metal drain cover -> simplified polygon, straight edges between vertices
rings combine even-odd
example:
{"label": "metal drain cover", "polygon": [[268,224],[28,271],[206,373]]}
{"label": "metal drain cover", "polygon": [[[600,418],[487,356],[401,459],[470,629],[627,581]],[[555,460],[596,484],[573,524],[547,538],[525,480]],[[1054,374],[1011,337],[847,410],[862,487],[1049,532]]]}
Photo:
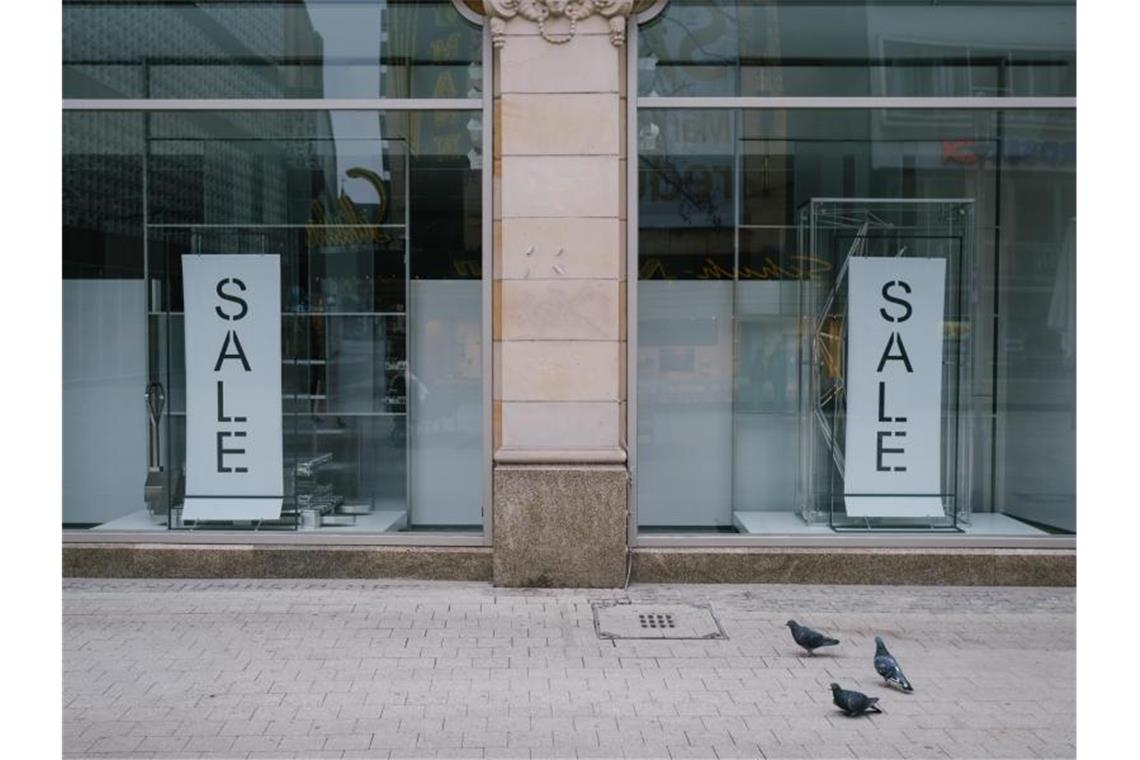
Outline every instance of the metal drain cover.
{"label": "metal drain cover", "polygon": [[611,600],[592,603],[595,629],[599,639],[728,639],[709,605],[685,603],[661,603],[645,604]]}

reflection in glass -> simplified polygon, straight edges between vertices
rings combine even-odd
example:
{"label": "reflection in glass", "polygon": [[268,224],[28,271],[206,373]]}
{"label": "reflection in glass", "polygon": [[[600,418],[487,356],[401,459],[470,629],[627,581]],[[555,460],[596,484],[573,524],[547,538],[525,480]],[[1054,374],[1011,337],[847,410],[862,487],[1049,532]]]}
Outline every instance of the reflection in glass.
{"label": "reflection in glass", "polygon": [[1074,96],[1076,85],[1075,2],[938,2],[875,0],[864,2],[713,0],[671,0],[664,13],[641,31],[639,39],[639,94],[657,96],[1048,96]]}
{"label": "reflection in glass", "polygon": [[[65,411],[74,410],[65,420],[65,523],[107,530],[223,529],[384,531],[425,527],[476,528],[481,525],[482,483],[481,344],[481,174],[469,154],[478,148],[479,112],[396,113],[307,111],[103,113],[65,113]],[[269,253],[280,255],[285,508],[279,521],[192,523],[180,518],[185,450],[186,383],[181,262],[184,255]],[[157,382],[165,401],[156,424],[160,466],[171,478],[160,502],[142,503],[151,443],[142,389]],[[95,499],[82,497],[102,478],[121,489]],[[118,426],[82,407],[118,415]],[[122,438],[111,452],[107,434]]]}
{"label": "reflection in glass", "polygon": [[842,110],[640,110],[638,132],[656,137],[639,155],[638,514],[642,529],[744,530],[739,512],[759,513],[764,533],[813,530],[795,515],[797,401],[799,397],[797,327],[800,281],[833,265],[810,252],[797,231],[798,211],[811,198],[972,199],[976,208],[975,277],[968,285],[970,371],[963,390],[973,438],[966,444],[971,532],[1063,532],[1075,529],[1075,309],[1075,114],[1071,111],[1020,110],[1014,111],[862,109]]}
{"label": "reflection in glass", "polygon": [[477,98],[480,84],[481,31],[458,14],[450,0],[319,0],[252,2],[153,0],[126,3],[121,0],[65,0],[63,7],[64,98]]}

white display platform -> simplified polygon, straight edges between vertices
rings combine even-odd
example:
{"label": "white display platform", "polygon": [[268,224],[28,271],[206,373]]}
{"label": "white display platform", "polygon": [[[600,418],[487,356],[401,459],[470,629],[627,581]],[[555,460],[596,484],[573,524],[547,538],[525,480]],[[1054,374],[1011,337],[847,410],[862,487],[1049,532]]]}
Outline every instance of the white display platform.
{"label": "white display platform", "polygon": [[94,531],[153,531],[166,529],[166,520],[157,521],[153,519],[147,509],[141,509],[91,528]]}
{"label": "white display platform", "polygon": [[[834,532],[826,525],[808,525],[796,512],[754,511],[735,511],[733,515],[734,526],[743,534],[756,535],[812,535],[831,534]],[[977,513],[972,515],[970,524],[958,526],[968,535],[989,536],[1042,536],[1050,534],[1006,515],[998,513]]]}
{"label": "white display platform", "polygon": [[407,510],[377,510],[367,514],[357,515],[355,525],[326,525],[316,529],[299,531],[307,533],[331,533],[335,532],[368,533],[378,533],[399,531],[407,527]]}
{"label": "white display platform", "polygon": [[747,534],[785,535],[830,535],[834,532],[826,525],[808,525],[797,513],[789,511],[735,511],[733,515],[734,526],[742,533]]}
{"label": "white display platform", "polygon": [[971,524],[959,526],[968,534],[975,535],[1004,535],[1041,536],[1050,534],[1006,515],[998,513],[978,513],[971,515]]}

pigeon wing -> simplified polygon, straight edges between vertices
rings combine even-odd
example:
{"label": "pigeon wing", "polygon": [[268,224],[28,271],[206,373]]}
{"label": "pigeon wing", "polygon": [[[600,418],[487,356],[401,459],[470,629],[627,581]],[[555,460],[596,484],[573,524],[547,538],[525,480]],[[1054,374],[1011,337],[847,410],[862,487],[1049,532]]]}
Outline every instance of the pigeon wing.
{"label": "pigeon wing", "polygon": [[812,649],[827,645],[839,644],[837,640],[830,638],[819,632],[801,625],[794,633],[794,637],[797,643],[806,648]]}
{"label": "pigeon wing", "polygon": [[853,708],[852,701],[852,692],[840,689],[835,692],[833,699],[833,703],[845,712],[852,712]]}
{"label": "pigeon wing", "polygon": [[882,655],[874,657],[874,666],[877,672],[884,678],[889,680],[897,674],[901,672],[897,662],[891,655]]}
{"label": "pigeon wing", "polygon": [[908,692],[913,691],[913,688],[901,670],[896,664],[895,674],[887,680],[891,683],[897,684],[901,689]]}
{"label": "pigeon wing", "polygon": [[903,673],[897,661],[893,656],[887,655],[876,657],[874,661],[876,670],[884,679],[899,686],[905,691],[912,691],[913,689]]}
{"label": "pigeon wing", "polygon": [[872,708],[878,710],[874,706],[879,699],[870,697],[860,692],[847,690],[841,690],[835,696],[834,703],[850,716],[858,715]]}

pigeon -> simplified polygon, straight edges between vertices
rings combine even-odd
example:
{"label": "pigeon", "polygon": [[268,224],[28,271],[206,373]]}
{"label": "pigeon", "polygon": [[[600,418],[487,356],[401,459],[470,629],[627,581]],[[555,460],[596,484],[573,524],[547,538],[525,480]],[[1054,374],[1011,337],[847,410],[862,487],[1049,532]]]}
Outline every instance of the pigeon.
{"label": "pigeon", "polygon": [[838,707],[849,717],[855,717],[867,712],[882,713],[882,710],[875,704],[879,701],[879,697],[870,697],[860,692],[842,689],[838,684],[833,682],[830,686],[833,694],[833,703]]}
{"label": "pigeon", "polygon": [[882,638],[875,636],[876,650],[873,662],[875,669],[885,680],[888,684],[896,686],[906,692],[912,692],[913,688],[903,673],[897,661],[888,651]]}
{"label": "pigeon", "polygon": [[817,647],[837,645],[841,642],[800,624],[793,620],[789,620],[786,624],[791,630],[794,641],[812,655]]}

